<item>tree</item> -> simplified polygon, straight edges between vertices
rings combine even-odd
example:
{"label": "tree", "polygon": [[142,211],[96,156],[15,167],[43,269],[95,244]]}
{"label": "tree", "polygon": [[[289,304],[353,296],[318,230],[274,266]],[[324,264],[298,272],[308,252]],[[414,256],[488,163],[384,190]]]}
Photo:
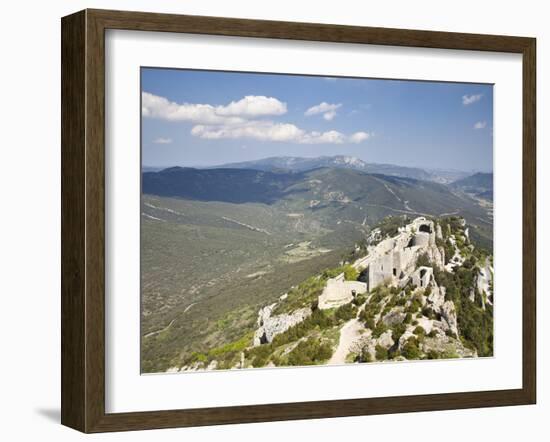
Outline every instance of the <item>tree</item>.
{"label": "tree", "polygon": [[344,268],[344,274],[345,280],[350,281],[356,281],[359,275],[359,273],[354,267],[350,265],[346,265]]}

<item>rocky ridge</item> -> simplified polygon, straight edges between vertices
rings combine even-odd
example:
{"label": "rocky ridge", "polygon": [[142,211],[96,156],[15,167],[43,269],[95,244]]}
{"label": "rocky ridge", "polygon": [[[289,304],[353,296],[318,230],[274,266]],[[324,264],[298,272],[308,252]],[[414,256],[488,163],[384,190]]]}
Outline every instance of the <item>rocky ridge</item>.
{"label": "rocky ridge", "polygon": [[[341,362],[343,353],[347,353],[346,362],[372,362],[376,361],[478,357],[492,354],[492,307],[494,300],[492,289],[492,258],[477,251],[469,239],[467,226],[462,218],[453,217],[443,220],[433,220],[420,217],[413,220],[403,218],[396,230],[389,233],[383,228],[374,229],[366,239],[366,253],[337,269],[327,270],[321,275],[316,275],[283,295],[278,301],[259,309],[257,327],[249,344],[232,354],[230,368],[323,364]],[[185,369],[213,369],[228,368],[226,364],[212,358],[205,361],[196,361]],[[470,311],[482,324],[473,323],[465,313]],[[331,297],[332,302],[321,308],[320,299]],[[356,292],[359,282],[367,288],[364,293]],[[346,292],[347,283],[353,289],[351,295]],[[348,331],[344,339],[341,330]],[[326,293],[329,287],[335,293]]]}

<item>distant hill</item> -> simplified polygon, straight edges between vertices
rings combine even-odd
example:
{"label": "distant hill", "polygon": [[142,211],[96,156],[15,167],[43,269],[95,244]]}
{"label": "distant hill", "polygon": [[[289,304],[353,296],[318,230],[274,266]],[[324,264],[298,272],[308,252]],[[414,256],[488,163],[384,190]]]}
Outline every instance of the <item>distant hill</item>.
{"label": "distant hill", "polygon": [[479,197],[491,200],[493,199],[493,173],[477,173],[467,177],[456,181],[451,184],[452,188],[468,193],[473,194]]}
{"label": "distant hill", "polygon": [[368,163],[356,157],[339,155],[340,156],[323,156],[314,158],[294,157],[286,156],[265,158],[259,160],[226,164],[216,167],[260,170],[267,171],[275,171],[279,170],[301,172],[321,168],[334,168],[351,169],[369,173],[374,173],[443,183],[447,183],[465,177],[467,173],[453,170],[433,169],[428,169],[400,166],[390,164]]}
{"label": "distant hill", "polygon": [[418,179],[367,173],[345,168],[322,168],[300,172],[281,171],[275,172],[238,168],[202,169],[174,167],[157,172],[142,173],[142,190],[144,194],[193,200],[232,203],[261,203],[283,207],[290,212],[314,214],[319,220],[330,224],[340,220],[371,224],[388,215],[423,215],[436,216],[459,213],[466,217],[485,218],[485,212],[467,195],[461,196],[445,185]]}
{"label": "distant hill", "polygon": [[271,203],[283,197],[287,188],[302,179],[302,175],[288,172],[272,172],[248,169],[231,169],[227,168],[211,169],[202,169],[175,167],[156,172],[146,172],[142,174],[142,193],[170,197],[176,197],[194,200],[207,201],[218,201],[235,203],[254,202]]}

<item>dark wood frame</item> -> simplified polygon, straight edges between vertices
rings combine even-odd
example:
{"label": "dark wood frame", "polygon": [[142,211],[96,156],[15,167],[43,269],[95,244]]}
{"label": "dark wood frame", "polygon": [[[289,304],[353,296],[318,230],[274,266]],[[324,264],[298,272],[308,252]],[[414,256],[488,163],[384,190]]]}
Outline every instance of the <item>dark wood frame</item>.
{"label": "dark wood frame", "polygon": [[[536,400],[536,63],[536,40],[532,38],[317,24],[99,10],[86,10],[62,18],[62,338],[62,399],[61,420],[63,424],[84,432],[97,432],[318,418],[511,405],[534,404]],[[105,410],[105,276],[104,263],[105,241],[105,173],[104,169],[105,139],[105,81],[105,29],[120,29],[283,39],[518,53],[523,57],[523,359],[523,385],[520,389],[276,404],[107,414]]]}

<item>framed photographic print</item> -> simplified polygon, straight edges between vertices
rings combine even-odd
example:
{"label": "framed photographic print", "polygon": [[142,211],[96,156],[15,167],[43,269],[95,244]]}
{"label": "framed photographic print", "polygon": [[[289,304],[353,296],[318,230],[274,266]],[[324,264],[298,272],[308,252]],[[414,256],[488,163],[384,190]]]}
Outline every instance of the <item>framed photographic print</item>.
{"label": "framed photographic print", "polygon": [[535,40],[531,38],[96,10],[85,10],[62,19],[62,423],[85,432],[96,432],[529,404],[536,401],[536,275]]}

